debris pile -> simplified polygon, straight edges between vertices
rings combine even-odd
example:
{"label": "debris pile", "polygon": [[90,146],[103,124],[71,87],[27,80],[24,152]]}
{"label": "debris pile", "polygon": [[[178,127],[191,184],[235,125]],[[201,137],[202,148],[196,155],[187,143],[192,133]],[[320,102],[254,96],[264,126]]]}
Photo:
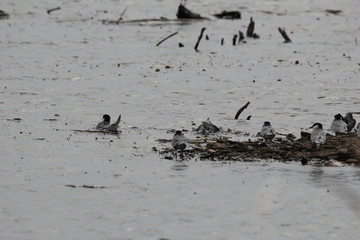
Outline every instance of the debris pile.
{"label": "debris pile", "polygon": [[[328,135],[326,143],[322,145],[315,145],[305,138],[301,138],[295,141],[284,140],[278,141],[254,141],[240,142],[231,140],[227,138],[221,137],[214,139],[205,139],[188,142],[192,148],[189,150],[178,152],[184,159],[196,158],[201,160],[224,161],[247,161],[270,160],[275,160],[284,162],[291,161],[301,162],[303,165],[309,162],[316,164],[326,165],[335,162],[340,162],[346,164],[360,165],[360,140],[354,132],[350,134],[334,136]],[[158,152],[167,159],[172,159],[173,150],[167,148]]]}

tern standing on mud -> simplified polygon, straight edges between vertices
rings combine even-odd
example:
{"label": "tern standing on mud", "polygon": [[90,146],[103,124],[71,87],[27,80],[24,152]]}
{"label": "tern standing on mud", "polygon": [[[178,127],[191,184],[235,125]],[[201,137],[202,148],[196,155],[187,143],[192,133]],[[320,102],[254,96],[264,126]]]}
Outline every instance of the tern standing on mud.
{"label": "tern standing on mud", "polygon": [[338,114],[334,116],[334,119],[331,125],[331,130],[336,134],[338,133],[343,134],[347,134],[348,132],[347,124],[346,123],[343,119],[344,119],[342,115],[340,114]]}
{"label": "tern standing on mud", "polygon": [[266,140],[272,140],[275,136],[276,133],[273,127],[272,127],[270,122],[269,121],[265,121],[262,128],[260,133],[262,137]]}
{"label": "tern standing on mud", "polygon": [[324,144],[326,140],[326,134],[321,123],[315,123],[311,128],[313,129],[311,133],[311,141],[316,144]]}

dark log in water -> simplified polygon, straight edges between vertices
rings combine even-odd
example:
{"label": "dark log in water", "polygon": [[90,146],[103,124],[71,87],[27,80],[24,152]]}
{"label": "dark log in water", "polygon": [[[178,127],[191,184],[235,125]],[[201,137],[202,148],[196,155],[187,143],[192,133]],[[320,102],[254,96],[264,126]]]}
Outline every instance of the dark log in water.
{"label": "dark log in water", "polygon": [[245,39],[244,35],[242,31],[239,31],[239,36],[238,43],[239,43]]}
{"label": "dark log in water", "polygon": [[214,14],[215,17],[223,19],[232,19],[230,20],[237,19],[241,19],[241,13],[238,11],[226,11],[226,10],[222,12],[217,14]]}
{"label": "dark log in water", "polygon": [[326,8],[325,12],[336,15],[340,15],[338,14],[342,13],[342,10],[327,9]]}
{"label": "dark log in water", "polygon": [[240,108],[236,114],[234,119],[237,120],[240,114],[249,106],[250,102],[247,102],[244,106]]}
{"label": "dark log in water", "polygon": [[254,31],[255,27],[255,23],[252,18],[251,16],[250,21],[250,22],[247,29],[247,37],[251,37],[252,39]]}
{"label": "dark log in water", "polygon": [[291,43],[292,42],[290,38],[288,36],[285,30],[286,29],[283,29],[279,27],[278,29],[280,33],[283,37],[285,39],[284,43]]}
{"label": "dark log in water", "polygon": [[233,46],[236,46],[237,44],[237,36],[239,35],[234,35],[232,40],[233,44]]}
{"label": "dark log in water", "polygon": [[177,14],[177,18],[182,19],[206,19],[203,17],[199,14],[193,12],[188,9],[182,4],[180,4],[178,8]]}
{"label": "dark log in water", "polygon": [[0,19],[7,19],[11,16],[9,14],[1,10],[0,11]]}

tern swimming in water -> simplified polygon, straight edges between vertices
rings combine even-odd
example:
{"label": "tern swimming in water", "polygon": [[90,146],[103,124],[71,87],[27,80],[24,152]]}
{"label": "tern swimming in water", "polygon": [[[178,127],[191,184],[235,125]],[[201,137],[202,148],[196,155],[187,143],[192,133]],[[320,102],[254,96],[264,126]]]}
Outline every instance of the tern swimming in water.
{"label": "tern swimming in water", "polygon": [[345,121],[347,125],[347,129],[349,132],[354,128],[356,124],[356,120],[353,117],[352,113],[350,112],[346,114],[344,120]]}
{"label": "tern swimming in water", "polygon": [[171,144],[174,149],[179,150],[184,150],[186,147],[186,139],[184,135],[181,131],[176,131],[176,132],[172,140]]}
{"label": "tern swimming in water", "polygon": [[334,116],[334,119],[332,123],[331,124],[331,130],[336,134],[338,133],[343,134],[347,134],[348,132],[348,130],[346,122],[344,120],[343,116],[340,114],[338,114]]}
{"label": "tern swimming in water", "polygon": [[326,134],[321,123],[315,123],[311,128],[313,129],[311,133],[311,141],[316,144],[324,144],[326,140]]}
{"label": "tern swimming in water", "polygon": [[103,121],[98,124],[97,123],[96,129],[101,130],[102,130],[106,127],[110,125],[110,116],[108,114],[104,114],[106,115],[103,115]]}
{"label": "tern swimming in water", "polygon": [[110,125],[104,127],[103,130],[105,130],[111,132],[117,132],[118,130],[117,131],[121,118],[121,114],[120,114],[116,122]]}
{"label": "tern swimming in water", "polygon": [[275,136],[276,133],[273,127],[272,127],[270,122],[266,121],[265,121],[262,128],[260,133],[261,137],[262,137],[266,140],[272,140]]}

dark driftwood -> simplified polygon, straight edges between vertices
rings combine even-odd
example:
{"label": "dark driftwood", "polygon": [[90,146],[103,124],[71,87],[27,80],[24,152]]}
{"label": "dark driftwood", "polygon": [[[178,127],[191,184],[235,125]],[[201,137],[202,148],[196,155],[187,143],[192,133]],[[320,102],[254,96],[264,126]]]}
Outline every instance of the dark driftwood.
{"label": "dark driftwood", "polygon": [[253,33],[253,36],[251,36],[255,39],[259,39],[260,37],[257,33]]}
{"label": "dark driftwood", "polygon": [[233,38],[232,43],[233,41],[233,46],[237,45],[237,40],[236,42],[237,38],[238,35],[234,35]]}
{"label": "dark driftwood", "polygon": [[341,11],[343,10],[336,10],[330,9],[326,9],[325,12],[332,14],[337,15],[343,12]]}
{"label": "dark driftwood", "polygon": [[255,27],[255,23],[252,18],[251,16],[250,21],[250,22],[247,29],[247,37],[251,37],[252,39],[254,31]]}
{"label": "dark driftwood", "polygon": [[9,14],[1,10],[0,11],[0,19],[7,19],[11,16]]}
{"label": "dark driftwood", "polygon": [[284,44],[285,43],[291,43],[292,42],[290,38],[288,36],[285,30],[286,29],[283,29],[279,27],[278,29],[281,35],[282,35],[285,40]]}
{"label": "dark driftwood", "polygon": [[215,17],[223,19],[241,19],[241,13],[238,11],[226,11],[226,10],[222,12],[217,14],[214,14]]}
{"label": "dark driftwood", "polygon": [[234,119],[236,119],[237,120],[240,114],[249,106],[250,102],[247,102],[244,106],[240,108],[236,114]]}
{"label": "dark driftwood", "polygon": [[193,12],[188,9],[182,4],[180,4],[178,8],[177,14],[177,18],[182,19],[206,19],[199,14]]}
{"label": "dark driftwood", "polygon": [[111,24],[117,25],[121,24],[134,23],[139,23],[139,24],[143,23],[160,22],[177,22],[180,20],[173,19],[169,19],[161,17],[162,18],[151,18],[143,19],[125,20],[127,21],[121,20],[119,22],[119,18],[118,20],[102,20],[101,22],[104,24],[113,25]]}
{"label": "dark driftwood", "polygon": [[243,40],[245,39],[244,35],[242,31],[239,31],[239,36],[238,43],[239,43]]}
{"label": "dark driftwood", "polygon": [[197,50],[198,52],[198,47],[201,40],[203,36],[203,34],[206,29],[204,26],[201,30],[201,32],[199,36],[196,44],[194,48],[196,52]]}
{"label": "dark driftwood", "polygon": [[61,10],[61,7],[58,7],[54,8],[47,10],[47,14],[49,14],[54,11]]}
{"label": "dark driftwood", "polygon": [[159,46],[160,44],[173,36],[176,36],[174,35],[178,34],[178,32],[174,32],[176,33],[173,33],[168,36],[156,44],[156,46]]}

